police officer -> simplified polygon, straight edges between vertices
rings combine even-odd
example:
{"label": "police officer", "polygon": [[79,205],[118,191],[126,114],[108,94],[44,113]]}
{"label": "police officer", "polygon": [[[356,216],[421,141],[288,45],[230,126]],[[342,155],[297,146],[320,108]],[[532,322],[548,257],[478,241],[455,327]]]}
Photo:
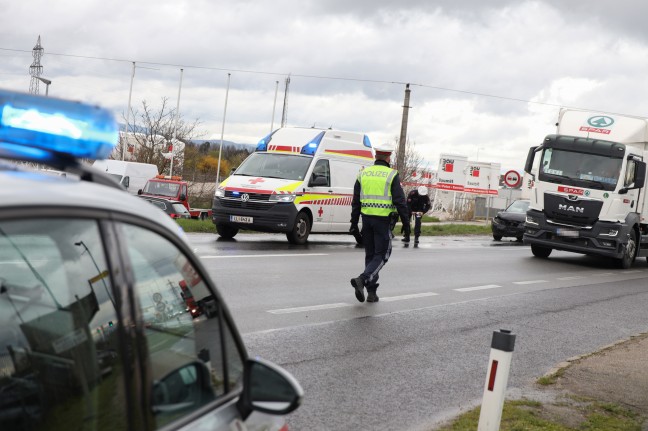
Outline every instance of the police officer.
{"label": "police officer", "polygon": [[375,145],[375,164],[360,171],[355,184],[352,202],[351,224],[350,233],[357,234],[359,219],[362,214],[362,235],[365,252],[365,267],[363,272],[357,277],[351,279],[351,284],[355,290],[355,296],[359,302],[364,302],[365,298],[364,289],[367,289],[367,302],[378,302],[377,292],[379,272],[389,259],[391,252],[392,227],[390,214],[397,210],[404,227],[404,231],[409,234],[410,228],[409,218],[404,191],[401,186],[398,172],[390,167],[390,158],[394,148],[393,143]]}
{"label": "police officer", "polygon": [[[414,216],[415,223],[414,227],[415,239],[415,244],[418,244],[421,231],[421,222],[422,216],[430,210],[431,206],[430,200],[428,196],[428,190],[426,186],[420,186],[416,189],[410,191],[407,197],[407,204],[410,215]],[[402,240],[403,242],[408,243],[410,242],[410,236],[408,231]]]}

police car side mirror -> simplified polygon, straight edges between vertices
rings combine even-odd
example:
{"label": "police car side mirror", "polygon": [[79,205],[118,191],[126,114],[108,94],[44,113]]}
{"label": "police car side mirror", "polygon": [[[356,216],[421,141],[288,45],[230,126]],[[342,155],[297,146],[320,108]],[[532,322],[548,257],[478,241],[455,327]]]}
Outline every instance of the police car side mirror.
{"label": "police car side mirror", "polygon": [[295,378],[282,368],[270,362],[258,358],[256,359],[247,359],[244,366],[243,385],[243,392],[237,405],[244,419],[253,411],[276,415],[285,415],[297,409],[303,400],[303,390]]}
{"label": "police car side mirror", "polygon": [[142,195],[143,194],[143,190],[141,189],[140,188],[137,192],[138,195]]}
{"label": "police car side mirror", "polygon": [[152,394],[153,399],[152,404],[153,413],[157,415],[176,415],[180,412],[196,408],[213,400],[215,396],[212,386],[210,374],[205,364],[195,361],[174,370],[169,373],[159,381],[154,382]]}

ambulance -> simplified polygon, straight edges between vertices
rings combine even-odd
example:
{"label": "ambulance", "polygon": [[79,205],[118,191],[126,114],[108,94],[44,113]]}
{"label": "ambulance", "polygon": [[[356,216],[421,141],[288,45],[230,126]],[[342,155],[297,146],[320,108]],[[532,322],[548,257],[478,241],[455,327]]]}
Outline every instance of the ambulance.
{"label": "ambulance", "polygon": [[[265,232],[285,233],[289,242],[295,244],[305,244],[310,233],[349,233],[353,189],[359,170],[374,163],[374,154],[369,137],[362,133],[324,129],[290,127],[278,129],[260,140],[255,151],[224,181],[215,190],[212,218],[219,236],[232,239],[241,229]],[[361,237],[356,237],[357,242],[361,243]]]}

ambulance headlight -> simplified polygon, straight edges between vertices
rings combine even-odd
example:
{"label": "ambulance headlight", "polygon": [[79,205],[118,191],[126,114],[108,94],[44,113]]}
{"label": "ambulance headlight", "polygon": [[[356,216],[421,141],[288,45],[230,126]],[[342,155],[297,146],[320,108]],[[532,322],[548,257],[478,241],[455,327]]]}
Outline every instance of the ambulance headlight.
{"label": "ambulance headlight", "polygon": [[269,201],[272,202],[283,202],[285,203],[294,202],[296,195],[294,194],[272,194],[270,197]]}
{"label": "ambulance headlight", "polygon": [[216,189],[214,197],[215,196],[217,198],[221,198],[225,196],[225,191],[224,189],[219,187],[219,188]]}

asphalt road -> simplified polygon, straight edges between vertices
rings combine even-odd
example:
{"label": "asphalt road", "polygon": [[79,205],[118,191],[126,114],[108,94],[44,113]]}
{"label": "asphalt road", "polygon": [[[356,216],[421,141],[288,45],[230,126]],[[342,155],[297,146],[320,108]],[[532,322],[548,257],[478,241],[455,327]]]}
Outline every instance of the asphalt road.
{"label": "asphalt road", "polygon": [[234,316],[251,355],[261,356],[285,367],[296,376],[306,391],[305,403],[287,419],[291,430],[428,430],[444,420],[481,402],[493,330],[510,329],[517,337],[509,381],[509,397],[518,396],[530,388],[532,382],[564,359],[587,353],[626,337],[645,331],[648,324],[644,307],[648,297],[646,260],[642,258],[629,270],[618,270],[613,263],[596,258],[555,251],[548,260],[533,258],[528,247],[512,241],[493,242],[490,237],[425,237],[417,248],[395,241],[392,257],[381,274],[378,304],[357,303],[348,280],[361,271],[363,252],[349,236],[313,236],[306,247],[290,246],[282,235],[239,234],[234,241],[218,241],[214,235],[190,234],[190,241],[217,283]]}

